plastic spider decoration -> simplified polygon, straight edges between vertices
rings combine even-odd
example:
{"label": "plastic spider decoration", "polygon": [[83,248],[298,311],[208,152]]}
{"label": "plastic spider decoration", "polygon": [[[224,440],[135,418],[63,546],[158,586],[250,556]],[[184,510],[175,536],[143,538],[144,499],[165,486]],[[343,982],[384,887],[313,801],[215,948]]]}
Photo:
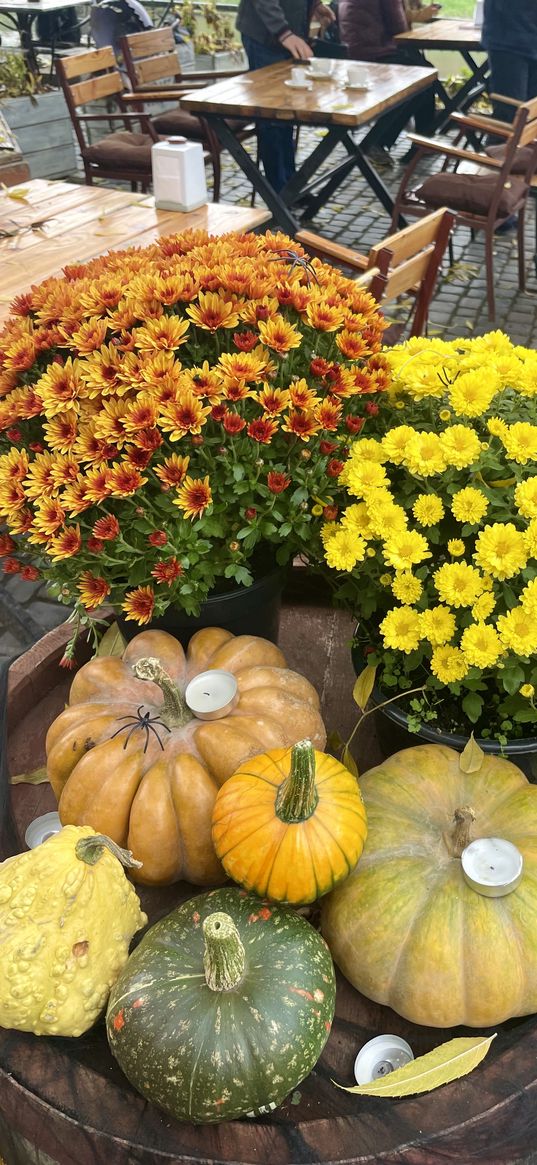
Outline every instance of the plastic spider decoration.
{"label": "plastic spider decoration", "polygon": [[164,751],[164,745],[158,731],[162,729],[170,733],[170,728],[164,724],[158,715],[152,717],[150,712],[142,713],[143,704],[137,708],[136,716],[128,716],[118,717],[119,720],[125,720],[129,723],[124,724],[113,733],[110,739],[112,739],[125,730],[127,734],[123,747],[125,750],[131,737],[136,731],[140,730],[145,732],[146,736],[143,752],[147,752],[150,736],[150,732],[154,734],[162,750]]}
{"label": "plastic spider decoration", "polygon": [[291,271],[298,267],[305,275],[308,287],[313,281],[318,284],[317,275],[312,265],[306,256],[300,255],[292,249],[283,249],[268,262],[283,261],[288,263]]}

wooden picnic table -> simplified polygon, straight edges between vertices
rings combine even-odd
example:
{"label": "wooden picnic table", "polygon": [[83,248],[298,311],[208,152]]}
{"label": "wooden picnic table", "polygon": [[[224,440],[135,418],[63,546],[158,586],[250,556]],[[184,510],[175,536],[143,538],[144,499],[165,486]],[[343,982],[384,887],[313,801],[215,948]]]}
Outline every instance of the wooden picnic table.
{"label": "wooden picnic table", "polygon": [[440,78],[436,80],[435,90],[443,104],[435,120],[435,130],[441,130],[455,110],[464,110],[484,91],[489,73],[488,57],[478,62],[473,54],[484,51],[481,44],[481,30],[472,21],[452,19],[437,19],[421,24],[417,24],[408,31],[397,35],[394,39],[402,49],[417,50],[425,63],[424,54],[428,51],[446,51],[459,53],[470,71],[470,76],[451,95]]}
{"label": "wooden picnic table", "polygon": [[[312,217],[356,166],[391,217],[393,210],[393,199],[378,173],[353,137],[353,132],[433,84],[437,76],[436,70],[429,67],[367,63],[368,88],[359,90],[345,87],[346,70],[345,61],[333,61],[333,74],[327,79],[313,78],[310,89],[289,88],[291,69],[297,62],[289,60],[219,82],[181,97],[181,106],[205,118],[214,129],[223,147],[229,151],[269,208],[277,224],[289,234],[294,236],[299,225],[292,207],[311,190],[306,204],[308,217]],[[326,134],[281,191],[277,193],[225,122],[229,119],[284,120],[297,125],[319,126],[326,130]],[[348,159],[327,175],[321,168],[335,148],[341,144],[347,152]]]}
{"label": "wooden picnic table", "polygon": [[47,277],[59,273],[66,264],[87,260],[106,251],[150,244],[163,235],[172,234],[194,227],[206,230],[213,235],[250,230],[258,227],[270,217],[266,210],[220,203],[209,203],[191,212],[157,210],[152,196],[94,186],[36,179],[4,191],[0,196],[0,323],[8,315],[9,305],[16,296]]}

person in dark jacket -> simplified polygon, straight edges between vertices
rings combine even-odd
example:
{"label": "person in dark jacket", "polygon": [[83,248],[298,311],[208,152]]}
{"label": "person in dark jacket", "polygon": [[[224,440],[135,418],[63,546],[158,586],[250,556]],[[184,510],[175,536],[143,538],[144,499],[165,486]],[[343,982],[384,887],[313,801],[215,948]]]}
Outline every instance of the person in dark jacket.
{"label": "person in dark jacket", "polygon": [[[341,40],[347,47],[349,59],[383,63],[423,65],[427,63],[418,52],[400,48],[394,38],[397,34],[410,30],[410,22],[404,0],[339,0],[338,15]],[[427,135],[434,133],[434,91],[432,87],[380,118],[365,139],[366,153],[378,152],[379,148],[386,151],[392,146],[408,121],[413,117],[417,132]],[[424,21],[433,17],[438,9],[437,3],[420,7],[419,21]]]}
{"label": "person in dark jacket", "polygon": [[[537,96],[537,0],[485,0],[482,34],[482,43],[488,54],[491,74],[491,88],[493,93],[500,94],[525,102]],[[494,101],[494,116],[505,121],[512,121],[517,107]]]}
{"label": "person in dark jacket", "polygon": [[[312,16],[324,27],[336,20],[330,8],[320,0],[240,0],[236,25],[241,34],[251,70],[256,70],[282,60],[307,61],[314,55],[307,39]],[[293,128],[291,123],[259,121],[257,129],[260,158],[267,178],[276,191],[280,191],[295,171],[295,154]]]}

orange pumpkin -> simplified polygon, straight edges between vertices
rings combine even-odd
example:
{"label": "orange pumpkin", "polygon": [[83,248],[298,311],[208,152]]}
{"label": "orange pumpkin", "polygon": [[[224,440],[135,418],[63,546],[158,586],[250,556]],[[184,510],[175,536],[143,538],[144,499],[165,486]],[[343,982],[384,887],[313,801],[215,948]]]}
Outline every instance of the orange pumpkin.
{"label": "orange pumpkin", "polygon": [[349,875],[361,855],[367,833],[365,810],[356,778],[336,759],[313,748],[310,740],[303,740],[291,748],[274,750],[247,760],[219,791],[213,813],[213,843],[227,874],[244,887],[264,897],[297,905],[311,902],[325,894]]}
{"label": "orange pumpkin", "polygon": [[[218,790],[244,760],[271,747],[287,747],[306,733],[322,748],[326,739],[316,691],[305,678],[286,668],[284,654],[273,644],[256,636],[234,636],[222,629],[208,628],[195,633],[186,652],[169,633],[145,630],[131,641],[122,657],[96,657],[82,667],[73,680],[68,707],[51,726],[46,739],[48,777],[58,799],[61,824],[90,825],[127,849],[143,864],[136,880],[151,884],[167,884],[183,878],[200,886],[224,881],[225,876],[211,843],[211,814]],[[200,672],[215,668],[233,672],[238,684],[238,701],[228,715],[215,721],[196,720],[182,697],[189,681]]]}

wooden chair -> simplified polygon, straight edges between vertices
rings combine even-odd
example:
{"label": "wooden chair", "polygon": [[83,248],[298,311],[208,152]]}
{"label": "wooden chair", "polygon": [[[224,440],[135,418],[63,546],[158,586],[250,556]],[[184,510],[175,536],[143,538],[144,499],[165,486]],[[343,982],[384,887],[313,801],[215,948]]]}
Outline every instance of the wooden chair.
{"label": "wooden chair", "polygon": [[[296,236],[297,241],[311,254],[341,267],[363,273],[359,278],[360,283],[368,288],[377,301],[391,301],[408,292],[415,300],[409,332],[409,336],[421,336],[426,330],[429,309],[438,275],[455,217],[448,209],[441,208],[419,221],[389,236],[370,249],[369,255],[363,255],[349,248],[322,238],[307,230],[300,230]],[[405,325],[397,326],[389,339],[393,342],[400,338]]]}
{"label": "wooden chair", "polygon": [[[108,46],[56,60],[56,69],[59,82],[64,93],[83,161],[86,184],[91,185],[95,177],[121,180],[130,182],[134,191],[140,185],[142,191],[147,190],[152,180],[151,149],[153,142],[158,140],[158,135],[149,118],[142,112],[126,112],[123,100],[123,81],[119,72],[112,47]],[[87,128],[100,123],[110,126],[110,131],[93,143]],[[81,112],[85,107],[104,100],[114,109],[103,112]],[[111,129],[120,120],[124,128],[120,130]]]}
{"label": "wooden chair", "polygon": [[[172,28],[167,26],[120,37],[119,45],[124,65],[133,93],[125,96],[125,101],[145,109],[149,103],[168,101],[176,103],[179,96],[201,86],[205,88],[209,80],[215,81],[215,72],[196,72],[182,75]],[[219,199],[221,176],[221,146],[215,133],[205,120],[177,106],[152,117],[152,124],[157,133],[163,136],[181,136],[201,142],[211,158],[214,179],[213,196],[215,201]],[[253,135],[256,127],[241,120],[228,120],[229,126],[240,140]],[[218,79],[235,76],[244,70],[218,72]]]}
{"label": "wooden chair", "polygon": [[[455,114],[451,118],[459,132],[459,142],[463,135],[472,139],[478,133],[498,136],[504,139],[498,153],[495,148],[484,150],[410,134],[410,139],[417,147],[416,154],[405,171],[395,203],[392,222],[397,223],[399,214],[422,216],[438,205],[448,206],[456,214],[456,222],[467,226],[473,231],[482,230],[485,235],[485,256],[489,317],[492,322],[495,318],[494,273],[494,231],[513,216],[517,216],[518,268],[520,290],[525,290],[524,226],[526,204],[537,165],[537,98],[519,106],[511,125],[487,116]],[[414,184],[416,168],[426,155],[437,155],[443,159],[442,170],[421,180],[419,187]]]}

